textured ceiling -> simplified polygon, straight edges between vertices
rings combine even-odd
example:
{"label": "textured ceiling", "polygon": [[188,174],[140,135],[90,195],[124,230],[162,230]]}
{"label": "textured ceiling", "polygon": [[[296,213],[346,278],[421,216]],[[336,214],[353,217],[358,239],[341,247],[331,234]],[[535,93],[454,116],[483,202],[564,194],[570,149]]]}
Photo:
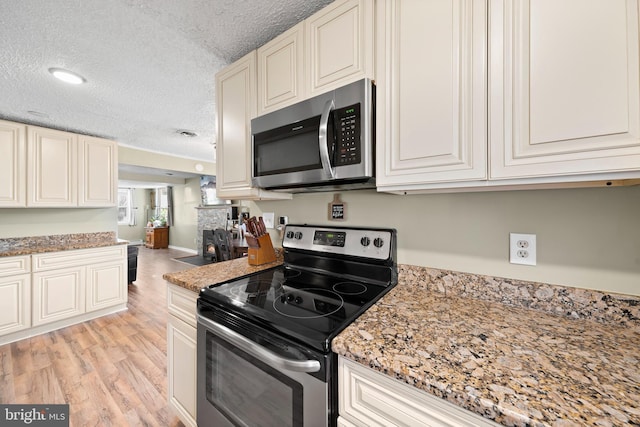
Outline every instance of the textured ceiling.
{"label": "textured ceiling", "polygon": [[[226,65],[263,44],[326,5],[330,0],[19,0],[0,0],[0,118],[106,137],[127,146],[207,161],[214,161],[215,121],[215,74]],[[86,78],[87,83],[79,86],[65,84],[53,78],[47,71],[51,66],[71,70]],[[176,133],[183,129],[197,132],[197,138],[187,138]]]}

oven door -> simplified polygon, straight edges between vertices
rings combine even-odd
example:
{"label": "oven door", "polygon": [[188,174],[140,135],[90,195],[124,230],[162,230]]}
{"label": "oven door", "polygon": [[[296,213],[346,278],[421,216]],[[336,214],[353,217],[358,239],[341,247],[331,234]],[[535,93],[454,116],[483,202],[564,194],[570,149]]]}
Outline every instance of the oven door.
{"label": "oven door", "polygon": [[327,382],[315,377],[326,368],[321,357],[310,360],[305,353],[282,343],[265,342],[261,345],[254,342],[262,339],[250,339],[227,327],[198,314],[197,369],[197,422],[200,427],[248,426],[301,427],[329,425],[329,388]]}

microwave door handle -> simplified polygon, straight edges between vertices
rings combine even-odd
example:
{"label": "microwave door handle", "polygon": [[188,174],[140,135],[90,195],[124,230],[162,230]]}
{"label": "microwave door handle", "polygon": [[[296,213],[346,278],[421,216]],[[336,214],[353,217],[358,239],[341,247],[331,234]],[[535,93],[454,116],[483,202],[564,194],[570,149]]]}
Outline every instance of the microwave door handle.
{"label": "microwave door handle", "polygon": [[335,171],[331,164],[328,147],[328,123],[330,114],[334,107],[334,100],[332,99],[327,101],[325,105],[320,119],[319,134],[319,148],[320,158],[325,176],[335,179]]}
{"label": "microwave door handle", "polygon": [[213,332],[217,335],[245,352],[274,367],[290,371],[310,373],[320,371],[321,367],[319,361],[315,360],[298,360],[285,358],[261,346],[255,342],[232,330],[224,326],[214,322],[198,314],[198,322]]}

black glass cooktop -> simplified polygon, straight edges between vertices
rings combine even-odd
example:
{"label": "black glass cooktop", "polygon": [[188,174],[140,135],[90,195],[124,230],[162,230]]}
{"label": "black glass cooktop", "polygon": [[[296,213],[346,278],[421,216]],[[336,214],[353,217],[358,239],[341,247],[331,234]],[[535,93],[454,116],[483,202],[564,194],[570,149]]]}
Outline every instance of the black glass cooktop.
{"label": "black glass cooktop", "polygon": [[331,339],[340,332],[386,292],[392,286],[355,279],[343,278],[294,268],[287,266],[281,266],[240,279],[203,289],[200,294],[200,301],[227,313],[231,312],[240,317],[323,351],[328,351]]}

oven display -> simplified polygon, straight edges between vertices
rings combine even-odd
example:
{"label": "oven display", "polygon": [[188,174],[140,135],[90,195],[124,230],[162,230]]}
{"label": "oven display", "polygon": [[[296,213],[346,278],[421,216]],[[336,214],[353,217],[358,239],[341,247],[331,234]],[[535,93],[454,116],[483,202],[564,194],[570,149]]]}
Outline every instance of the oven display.
{"label": "oven display", "polygon": [[346,233],[344,232],[328,231],[316,230],[314,234],[313,245],[345,247],[345,241]]}

